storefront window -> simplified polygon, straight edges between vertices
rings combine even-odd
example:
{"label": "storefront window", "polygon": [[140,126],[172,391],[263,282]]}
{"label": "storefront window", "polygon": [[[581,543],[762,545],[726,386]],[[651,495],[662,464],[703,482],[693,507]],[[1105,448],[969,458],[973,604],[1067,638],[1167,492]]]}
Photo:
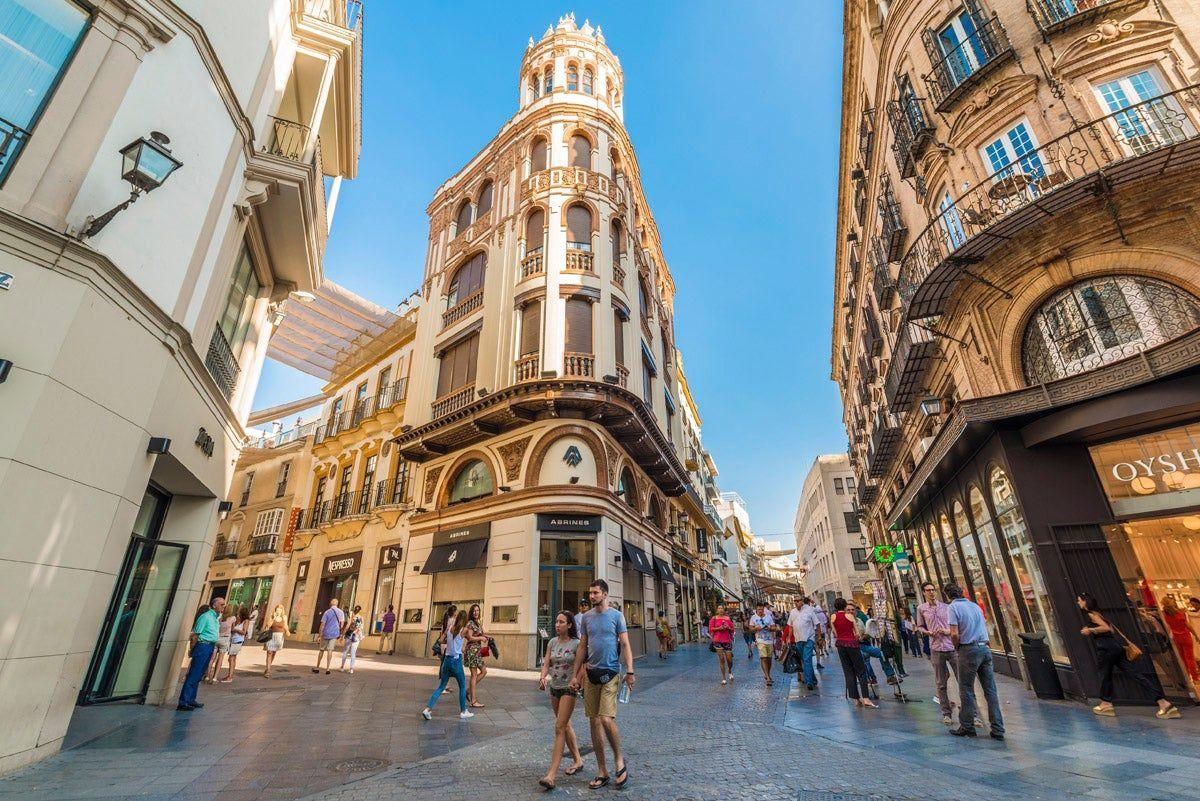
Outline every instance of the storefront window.
{"label": "storefront window", "polygon": [[956,560],[958,555],[953,532],[946,514],[942,513],[940,517],[940,529],[942,536],[942,544],[945,549],[947,562],[949,570],[947,580],[959,583],[956,578],[957,574],[961,572],[961,567]]}
{"label": "storefront window", "polygon": [[1020,592],[1035,628],[1046,633],[1046,641],[1052,656],[1059,661],[1067,662],[1067,657],[1058,628],[1055,622],[1047,590],[1034,554],[1029,532],[1007,475],[999,468],[994,468],[990,477],[990,486],[997,519],[1016,575]]}
{"label": "storefront window", "polygon": [[394,597],[396,582],[396,566],[381,568],[378,572],[372,615],[372,633],[378,633],[382,631],[382,619]]}
{"label": "storefront window", "polygon": [[494,489],[492,474],[486,465],[480,460],[474,460],[463,466],[454,478],[449,495],[449,503],[453,504],[491,495]]}
{"label": "storefront window", "polygon": [[541,540],[540,553],[540,563],[544,565],[593,566],[594,540],[590,539],[549,539],[545,538]]}
{"label": "storefront window", "polygon": [[432,606],[432,614],[430,620],[432,631],[441,631],[443,618],[450,606],[455,606],[458,612],[468,611],[473,604],[478,604],[482,606],[482,601],[478,599],[474,600],[448,601],[442,601],[434,602]]}
{"label": "storefront window", "polygon": [[939,542],[939,538],[934,527],[931,525],[927,531],[929,550],[934,565],[936,581],[940,595],[940,590],[943,584],[949,580],[949,575],[947,572]]}
{"label": "storefront window", "polygon": [[953,503],[954,524],[959,538],[959,544],[963,558],[966,564],[968,592],[983,611],[990,644],[993,648],[1003,649],[1004,642],[997,625],[997,617],[992,599],[989,594],[984,574],[984,570],[965,510],[960,502],[956,500]]}
{"label": "storefront window", "polygon": [[1105,493],[1117,515],[1134,515],[1200,505],[1200,425],[1193,424],[1147,433],[1113,442],[1092,446],[1089,450]]}
{"label": "storefront window", "polygon": [[983,561],[986,569],[990,570],[993,589],[1010,636],[1010,649],[1015,649],[1015,635],[1024,630],[1018,609],[1017,600],[1004,563],[994,523],[991,518],[981,492],[977,487],[972,486],[969,491],[968,501],[971,517],[975,524],[983,554]]}

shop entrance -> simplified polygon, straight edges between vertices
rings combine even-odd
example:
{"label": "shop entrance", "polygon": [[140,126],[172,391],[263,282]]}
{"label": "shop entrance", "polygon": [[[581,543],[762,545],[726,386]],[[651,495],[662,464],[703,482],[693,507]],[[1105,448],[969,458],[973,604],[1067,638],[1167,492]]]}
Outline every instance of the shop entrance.
{"label": "shop entrance", "polygon": [[550,637],[554,635],[553,616],[564,609],[573,615],[579,611],[580,600],[588,598],[588,587],[595,575],[594,559],[595,541],[590,538],[548,538],[543,536],[540,545],[540,562],[538,592],[538,630],[546,632]]}
{"label": "shop entrance", "polygon": [[320,620],[332,598],[337,598],[339,608],[348,611],[352,609],[356,597],[359,568],[361,561],[361,552],[327,557],[324,561],[320,582],[318,586],[310,633],[315,634],[319,631]]}
{"label": "shop entrance", "polygon": [[247,577],[232,579],[228,584],[225,594],[227,606],[230,610],[245,609],[248,616],[257,610],[257,620],[266,620],[268,603],[273,582],[272,577]]}

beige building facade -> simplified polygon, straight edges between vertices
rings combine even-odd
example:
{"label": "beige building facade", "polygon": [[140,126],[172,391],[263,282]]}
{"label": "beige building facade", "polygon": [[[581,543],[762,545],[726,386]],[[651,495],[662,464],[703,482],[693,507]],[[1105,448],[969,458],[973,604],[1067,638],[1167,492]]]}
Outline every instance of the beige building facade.
{"label": "beige building facade", "polygon": [[1200,410],[1200,389],[1194,382],[1200,305],[1196,154],[1200,144],[1199,65],[1200,17],[1194,3],[1171,0],[965,0],[847,1],[832,372],[841,390],[860,502],[873,543],[905,546],[914,569],[889,569],[893,604],[912,604],[918,580],[955,581],[984,608],[997,669],[1019,676],[1041,660],[1054,664],[1047,681],[1071,697],[1097,695],[1093,649],[1078,633],[1075,593],[1087,588],[1123,629],[1135,632],[1150,654],[1139,667],[1156,677],[1169,697],[1195,698],[1198,670],[1191,650],[1165,636],[1174,606],[1200,591],[1190,531],[1195,504],[1194,422]]}
{"label": "beige building facade", "polygon": [[827,608],[832,608],[833,601],[840,596],[866,603],[865,581],[877,577],[868,559],[869,548],[861,541],[865,534],[859,522],[856,498],[856,480],[847,455],[843,454],[819,455],[814,461],[804,481],[793,527],[796,543],[795,562],[804,569],[802,582],[805,592]]}
{"label": "beige building facade", "polygon": [[329,218],[323,181],[355,175],[359,140],[361,39],[357,7],[317,0],[248,0],[234,18],[212,3],[150,0],[24,1],[0,23],[0,383],[0,508],[0,584],[0,719],[0,773],[42,758],[58,750],[76,704],[125,699],[159,702],[171,698],[213,542],[218,515],[245,436],[243,427],[280,301],[319,285]]}

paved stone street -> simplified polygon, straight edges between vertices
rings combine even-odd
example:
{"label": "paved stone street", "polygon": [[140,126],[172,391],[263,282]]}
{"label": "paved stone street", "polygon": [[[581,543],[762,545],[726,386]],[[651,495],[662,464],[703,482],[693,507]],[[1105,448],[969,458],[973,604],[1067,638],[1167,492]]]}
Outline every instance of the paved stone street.
{"label": "paved stone street", "polygon": [[[1083,704],[1036,702],[1016,681],[1001,682],[1008,741],[960,741],[947,735],[933,703],[928,663],[910,664],[905,687],[915,701],[905,705],[885,699],[880,710],[856,711],[841,698],[841,675],[834,664],[822,676],[822,694],[807,695],[779,672],[773,690],[763,687],[757,668],[740,654],[736,683],[722,688],[706,648],[684,647],[664,664],[653,658],[638,662],[639,688],[619,716],[632,774],[629,797],[656,800],[866,801],[870,799],[1114,799],[1144,801],[1200,798],[1200,711],[1184,709],[1184,721],[1158,722],[1147,709],[1123,710],[1119,719],[1096,719]],[[65,801],[102,798],[117,801],[250,801],[303,798],[360,801],[391,799],[537,798],[551,737],[548,703],[530,673],[499,672],[486,680],[480,695],[488,707],[470,721],[459,721],[453,694],[443,697],[430,724],[416,717],[433,684],[431,662],[364,656],[355,675],[311,675],[312,651],[291,647],[276,678],[255,677],[257,651],[232,685],[203,686],[204,710],[184,715],[167,709],[127,706],[80,709],[65,752],[0,781],[0,798]],[[576,777],[560,777],[558,796],[587,797],[592,764]],[[586,723],[580,710],[574,723],[586,741]]]}

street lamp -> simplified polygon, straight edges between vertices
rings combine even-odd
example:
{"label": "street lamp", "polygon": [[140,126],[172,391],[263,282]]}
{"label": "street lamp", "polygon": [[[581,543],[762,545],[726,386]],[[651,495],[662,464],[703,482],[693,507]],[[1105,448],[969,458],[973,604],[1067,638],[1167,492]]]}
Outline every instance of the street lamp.
{"label": "street lamp", "polygon": [[122,178],[133,187],[128,199],[99,217],[88,217],[80,238],[85,239],[97,234],[118,214],[134,202],[143,193],[148,193],[161,186],[182,163],[172,155],[168,146],[170,139],[159,131],[152,131],[149,139],[142,137],[127,145],[119,151],[122,157]]}
{"label": "street lamp", "polygon": [[942,402],[939,397],[930,396],[921,400],[919,404],[919,408],[924,415],[928,417],[939,415],[942,411]]}

